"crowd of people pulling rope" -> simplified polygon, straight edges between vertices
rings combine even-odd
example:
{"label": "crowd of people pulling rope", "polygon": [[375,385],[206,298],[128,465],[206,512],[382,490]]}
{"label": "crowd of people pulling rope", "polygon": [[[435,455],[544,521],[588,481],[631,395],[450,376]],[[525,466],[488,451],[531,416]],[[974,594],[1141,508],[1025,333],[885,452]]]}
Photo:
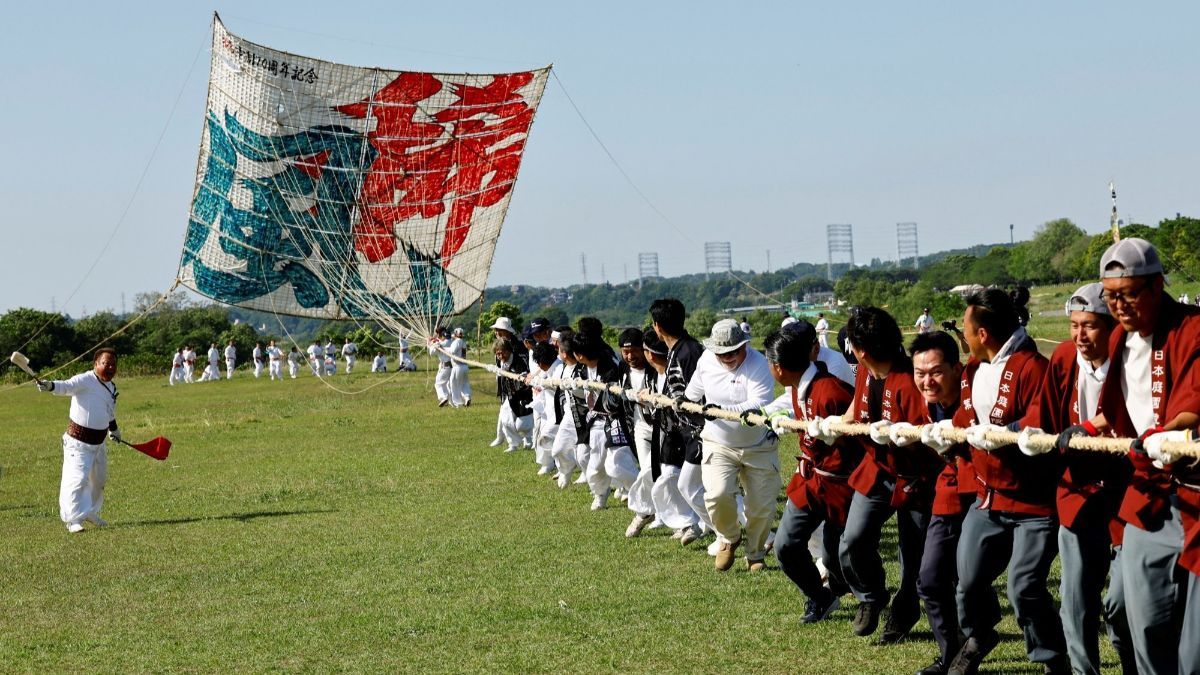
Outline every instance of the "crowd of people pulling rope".
{"label": "crowd of people pulling rope", "polygon": [[[650,306],[651,325],[619,334],[620,356],[603,340],[601,322],[585,316],[574,329],[535,320],[519,341],[507,318],[494,324],[493,364],[471,361],[449,336],[439,335],[428,346],[444,360],[437,386],[440,403],[451,400],[449,382],[474,364],[496,374],[500,404],[495,445],[533,448],[539,476],[552,476],[559,488],[587,484],[593,510],[605,509],[613,493],[634,513],[625,535],[632,538],[653,527],[668,527],[683,547],[714,534],[709,550],[718,571],[730,570],[741,547],[749,571],[762,571],[769,550],[806,599],[801,624],[825,621],[849,593],[858,602],[850,627],[859,637],[872,635],[884,624],[877,642],[889,646],[908,637],[924,609],[938,652],[922,673],[973,673],[1000,641],[1001,608],[992,584],[1008,570],[1008,596],[1029,657],[1048,673],[1099,673],[1102,621],[1126,673],[1199,673],[1200,661],[1200,309],[1178,302],[1164,291],[1165,276],[1155,248],[1141,239],[1125,239],[1108,248],[1100,261],[1100,281],[1079,287],[1064,307],[1071,335],[1046,359],[1023,328],[1014,298],[995,288],[971,295],[956,338],[927,324],[905,349],[899,324],[883,309],[859,306],[849,312],[846,356],[823,345],[817,327],[792,317],[766,337],[762,353],[750,347],[745,325],[719,320],[702,344],[684,329],[685,308],[677,299],[659,299]],[[786,507],[773,532],[780,488],[779,437],[798,434],[797,468],[786,486]],[[888,587],[881,554],[883,524],[895,515],[900,576],[894,592]],[[1061,558],[1060,608],[1048,588],[1051,564]]]}
{"label": "crowd of people pulling rope", "polygon": [[[827,620],[848,593],[858,602],[850,627],[857,636],[872,636],[883,622],[880,645],[906,639],[924,609],[938,653],[922,673],[973,673],[997,644],[1001,609],[992,584],[1007,569],[1008,595],[1030,659],[1050,673],[1100,672],[1099,635],[1102,619],[1125,673],[1199,673],[1200,665],[1200,310],[1168,296],[1158,252],[1144,239],[1124,239],[1103,253],[1097,282],[1079,287],[1065,306],[1071,337],[1045,358],[1025,331],[1012,297],[997,288],[971,295],[957,337],[925,327],[905,349],[899,324],[886,311],[873,307],[852,308],[846,326],[846,355],[822,345],[816,326],[791,318],[765,339],[762,353],[750,347],[747,326],[719,320],[703,343],[687,334],[684,305],[670,297],[654,301],[646,330],[628,329],[619,335],[620,356],[604,341],[599,320],[583,317],[574,329],[536,320],[519,342],[508,319],[496,321],[493,364],[469,361],[460,335],[438,334],[428,345],[440,358],[435,386],[440,405],[470,405],[467,367],[479,365],[496,374],[500,402],[495,445],[533,448],[539,475],[552,476],[559,488],[586,483],[593,511],[606,508],[614,491],[633,513],[626,537],[663,525],[685,547],[711,534],[715,569],[730,570],[741,547],[750,572],[763,571],[769,550],[806,599],[801,624]],[[38,390],[71,398],[60,493],[60,517],[71,533],[106,524],[100,515],[107,472],[106,439],[124,443],[116,418],[117,353],[104,347],[94,353],[93,369],[66,380],[36,380]],[[889,589],[881,555],[883,524],[895,515],[900,579]],[[780,477],[779,438],[791,432],[798,436],[797,468],[785,488]],[[1061,607],[1055,608],[1047,579],[1054,558],[1061,558]],[[310,363],[331,358],[327,348],[314,343]],[[209,349],[209,379],[217,379],[218,349]],[[788,497],[773,537],[780,488]],[[268,360],[282,351],[271,344],[264,353]]]}

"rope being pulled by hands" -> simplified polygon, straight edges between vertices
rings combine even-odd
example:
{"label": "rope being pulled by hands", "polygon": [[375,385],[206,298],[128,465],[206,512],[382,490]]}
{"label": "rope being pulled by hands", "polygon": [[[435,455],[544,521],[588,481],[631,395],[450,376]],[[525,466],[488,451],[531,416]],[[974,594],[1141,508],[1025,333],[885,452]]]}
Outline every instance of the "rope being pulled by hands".
{"label": "rope being pulled by hands", "polygon": [[[695,402],[681,401],[645,390],[634,390],[617,385],[575,378],[533,378],[500,369],[495,366],[450,354],[439,349],[452,360],[487,370],[499,376],[543,387],[572,390],[589,389],[622,397],[629,401],[704,417],[736,422],[751,426],[764,426],[779,432],[809,432],[811,423],[817,422],[823,431],[830,431],[837,435],[862,435],[877,436],[880,432],[869,424],[842,421],[837,418],[797,419],[782,416],[766,415],[754,410],[738,413]],[[1059,435],[1026,431],[1020,432],[998,429],[978,433],[995,447],[1018,443],[1024,434],[1024,446],[1040,453],[1054,450]],[[1137,439],[1077,436],[1070,439],[1069,447],[1074,450],[1122,455],[1126,454]],[[903,439],[911,442],[928,442],[931,425],[917,426],[896,424],[886,431],[895,440]],[[1167,441],[1162,444],[1162,451],[1174,457],[1200,459],[1200,441]],[[942,424],[936,431],[939,440],[956,444],[968,442],[968,430]]]}

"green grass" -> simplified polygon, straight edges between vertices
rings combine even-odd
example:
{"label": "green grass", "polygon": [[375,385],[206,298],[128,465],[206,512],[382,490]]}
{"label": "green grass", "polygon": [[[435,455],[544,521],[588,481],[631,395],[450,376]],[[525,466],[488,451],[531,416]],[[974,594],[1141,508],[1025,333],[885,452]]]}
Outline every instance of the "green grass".
{"label": "green grass", "polygon": [[[66,401],[23,388],[1,391],[7,442],[0,446],[0,672],[268,671],[653,672],[900,673],[926,666],[936,651],[922,622],[917,639],[884,649],[852,635],[848,625],[853,601],[824,623],[801,628],[802,597],[778,569],[751,576],[740,562],[731,573],[717,573],[702,550],[684,550],[661,529],[633,541],[622,536],[631,514],[620,507],[592,514],[582,485],[561,492],[535,473],[530,452],[507,455],[489,447],[496,409],[487,373],[474,373],[477,405],[461,410],[436,408],[428,372],[406,374],[357,396],[338,393],[309,377],[277,384],[240,374],[232,381],[167,388],[163,378],[120,380],[122,429],[133,441],[165,434],[175,442],[169,460],[159,463],[126,448],[112,447],[105,514],[111,527],[68,536],[56,513]],[[1001,628],[1005,638],[985,672],[1041,672],[1025,661],[1020,632],[1009,614]],[[339,387],[356,391],[380,379],[358,374],[334,378]],[[784,440],[784,457],[794,454],[795,438]]]}

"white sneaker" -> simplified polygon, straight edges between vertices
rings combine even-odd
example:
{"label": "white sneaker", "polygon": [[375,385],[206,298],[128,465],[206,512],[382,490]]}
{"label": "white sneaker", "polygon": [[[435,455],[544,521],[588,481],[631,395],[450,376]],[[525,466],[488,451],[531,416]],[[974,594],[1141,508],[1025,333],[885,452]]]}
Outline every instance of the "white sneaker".
{"label": "white sneaker", "polygon": [[80,533],[84,531],[84,527],[81,523],[75,522],[67,525],[67,531],[70,533]]}
{"label": "white sneaker", "polygon": [[637,537],[648,524],[654,519],[654,515],[635,515],[625,532],[625,537],[630,538]]}
{"label": "white sneaker", "polygon": [[585,484],[587,481],[586,475],[581,472],[574,482],[574,484]]}
{"label": "white sneaker", "polygon": [[694,524],[684,529],[680,539],[680,544],[685,547],[692,543],[701,537],[702,531],[699,525]]}
{"label": "white sneaker", "polygon": [[515,446],[511,445],[503,452],[508,453],[512,453],[517,451],[519,449]]}
{"label": "white sneaker", "polygon": [[707,548],[707,554],[710,556],[715,557],[720,549],[721,542],[715,538],[714,540]]}
{"label": "white sneaker", "polygon": [[542,466],[544,467],[540,467],[537,473],[538,476],[543,476],[551,474],[552,469],[548,467]]}
{"label": "white sneaker", "polygon": [[559,489],[563,489],[567,488],[570,483],[570,479],[569,474],[559,473],[557,475],[556,482]]}
{"label": "white sneaker", "polygon": [[89,521],[99,527],[104,527],[108,525],[108,522],[96,514],[91,514],[87,516],[86,515],[85,520]]}
{"label": "white sneaker", "polygon": [[690,528],[686,527],[684,528],[680,528],[676,530],[672,533],[671,538],[677,540],[681,538]]}
{"label": "white sneaker", "polygon": [[655,516],[653,521],[645,529],[655,529],[660,528],[665,526],[664,522],[656,516]]}
{"label": "white sneaker", "polygon": [[607,493],[602,495],[596,495],[593,500],[591,507],[590,507],[592,511],[598,511],[606,508],[609,495]]}
{"label": "white sneaker", "polygon": [[617,487],[614,491],[614,497],[619,500],[623,501],[627,499],[627,495],[626,491],[622,488]]}
{"label": "white sneaker", "polygon": [[496,437],[489,445],[489,447],[497,447],[502,444],[503,440],[502,438],[498,437]]}

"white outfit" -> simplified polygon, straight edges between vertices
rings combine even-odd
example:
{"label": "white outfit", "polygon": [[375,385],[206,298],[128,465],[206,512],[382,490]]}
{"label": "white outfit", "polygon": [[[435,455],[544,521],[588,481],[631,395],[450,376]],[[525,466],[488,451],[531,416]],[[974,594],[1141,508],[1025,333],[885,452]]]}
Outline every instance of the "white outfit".
{"label": "white outfit", "polygon": [[1127,333],[1123,347],[1122,391],[1130,421],[1139,434],[1157,424],[1151,401],[1152,376],[1151,369],[1151,356],[1153,335],[1142,336],[1136,332]]}
{"label": "white outfit", "polygon": [[265,349],[269,365],[269,376],[271,380],[282,379],[282,362],[284,355],[282,350],[278,346],[270,345]]}
{"label": "white outfit", "polygon": [[324,352],[318,343],[314,343],[307,348],[307,353],[312,374],[315,376],[320,376],[324,358]]}
{"label": "white outfit", "polygon": [[324,361],[325,372],[328,377],[336,374],[337,370],[336,359],[332,356],[326,354]]}
{"label": "white outfit", "polygon": [[558,430],[558,425],[555,419],[555,401],[556,389],[540,387],[540,383],[547,378],[563,364],[557,359],[545,369],[535,364],[531,367],[533,375],[532,384],[534,391],[533,399],[530,406],[534,413],[534,439],[535,460],[542,469],[552,470],[556,467],[552,451]]}
{"label": "white outfit", "polygon": [[352,342],[346,342],[343,346],[341,352],[346,363],[346,374],[350,374],[356,362],[357,348],[356,344]]}
{"label": "white outfit", "polygon": [[815,325],[816,333],[817,331],[818,342],[821,347],[828,347],[828,342],[829,324],[827,320],[823,318],[820,318]]}
{"label": "white outfit", "polygon": [[[471,389],[468,377],[469,371],[467,364],[451,360],[450,377],[448,384],[452,405],[466,405],[471,399]],[[452,355],[462,358],[466,357],[466,342],[460,338],[456,337],[446,343],[445,349]]]}
{"label": "white outfit", "polygon": [[299,351],[289,351],[287,357],[289,368],[289,372],[291,379],[296,379],[299,369],[300,361],[302,357]]}
{"label": "white outfit", "polygon": [[183,354],[184,362],[184,367],[183,375],[185,383],[192,383],[194,380],[194,364],[196,357],[195,351],[189,348],[184,350]]}
{"label": "white outfit", "polygon": [[399,340],[399,348],[400,350],[398,360],[397,370],[416,371],[416,365],[409,354],[409,342],[402,336]]}
{"label": "white outfit", "polygon": [[207,351],[208,364],[201,376],[200,381],[215,381],[220,379],[218,367],[221,355],[219,350],[214,346]]}
{"label": "white outfit", "polygon": [[252,352],[252,358],[254,367],[253,376],[257,379],[261,376],[264,354],[262,348],[256,345]]}
{"label": "white outfit", "polygon": [[[98,518],[103,504],[103,492],[107,477],[107,458],[105,441],[95,444],[85,443],[64,433],[63,438],[64,457],[59,499],[61,520],[68,525],[81,524],[84,519]],[[92,370],[63,381],[55,381],[52,393],[58,396],[72,396],[69,419],[79,426],[94,430],[107,430],[115,419],[117,392],[116,383],[101,381]]]}
{"label": "white outfit", "polygon": [[[666,526],[674,530],[691,527],[701,521],[680,489],[681,483],[680,479],[681,467],[665,464],[661,465],[659,478],[655,481],[651,490],[651,495],[655,514]],[[655,393],[661,393],[666,379],[665,374],[659,374],[656,382]],[[701,496],[701,506],[703,501]]]}
{"label": "white outfit", "polygon": [[184,377],[184,362],[182,353],[177,351],[173,354],[171,369],[168,383],[172,386],[178,381],[183,381]]}
{"label": "white outfit", "polygon": [[846,360],[843,354],[831,348],[822,346],[818,348],[818,354],[816,360],[824,363],[828,372],[849,385],[854,386],[855,382],[855,374],[849,363]]}
{"label": "white outfit", "polygon": [[934,328],[935,323],[933,318],[930,314],[924,313],[916,320],[914,326],[920,334],[931,332]]}
{"label": "white outfit", "polygon": [[460,403],[452,399],[452,393],[450,387],[450,381],[452,374],[452,360],[443,350],[448,350],[451,341],[434,341],[429,344],[428,350],[431,355],[436,355],[439,361],[438,368],[434,383],[434,388],[439,404],[449,402],[456,406]]}
{"label": "white outfit", "polygon": [[[628,507],[638,515],[647,516],[655,513],[652,494],[654,482],[652,467],[651,449],[653,436],[653,428],[643,417],[640,405],[635,405],[633,419],[633,440],[636,450],[638,466],[638,472],[629,489]],[[633,390],[638,391],[645,388],[646,371],[630,368],[630,383]]]}
{"label": "white outfit", "polygon": [[224,350],[224,354],[226,366],[226,378],[231,379],[234,370],[236,366],[236,347],[233,345],[227,345]]}
{"label": "white outfit", "polygon": [[324,352],[323,357],[324,355],[323,361],[332,359],[336,359],[337,354],[337,350],[331,340],[325,344],[323,352]]}
{"label": "white outfit", "polygon": [[[744,426],[736,421],[708,419],[702,431],[703,455],[701,467],[705,505],[719,540],[728,543],[742,540],[737,501],[739,482],[744,492],[744,507],[746,520],[746,558],[752,562],[764,559],[766,540],[776,513],[776,499],[782,487],[776,437],[768,428]],[[738,413],[768,405],[774,398],[774,382],[766,358],[755,350],[748,348],[743,363],[734,371],[727,370],[709,350],[698,359],[696,370],[684,391],[687,398],[719,405],[722,410]]]}
{"label": "white outfit", "polygon": [[380,354],[375,357],[372,363],[371,372],[375,373],[387,371],[387,361],[386,357]]}

